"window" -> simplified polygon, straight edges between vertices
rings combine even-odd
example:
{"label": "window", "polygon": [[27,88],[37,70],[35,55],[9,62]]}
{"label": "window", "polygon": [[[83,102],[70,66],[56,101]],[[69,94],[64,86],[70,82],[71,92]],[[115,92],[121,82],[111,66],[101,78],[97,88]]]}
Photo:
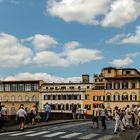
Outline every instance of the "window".
{"label": "window", "polygon": [[11,101],[14,102],[15,100],[15,96],[13,94],[11,97]]}
{"label": "window", "polygon": [[65,90],[67,88],[65,87],[61,87],[62,90]]}
{"label": "window", "polygon": [[53,99],[54,101],[56,96],[54,95],[53,95]]}
{"label": "window", "polygon": [[114,93],[114,101],[119,101],[120,100],[120,96],[117,92],[115,95]]}
{"label": "window", "polygon": [[93,96],[93,101],[98,101],[98,96]]}
{"label": "window", "polygon": [[81,95],[77,95],[77,99],[80,100],[81,100]]}
{"label": "window", "polygon": [[137,99],[137,97],[135,93],[132,93],[130,96],[130,100],[132,101],[136,101]]}
{"label": "window", "polygon": [[31,91],[31,84],[25,84],[25,91]]}
{"label": "window", "polygon": [[17,84],[11,84],[11,91],[17,91]]}
{"label": "window", "polygon": [[114,82],[114,89],[120,89],[120,83],[116,82],[115,84]]}
{"label": "window", "polygon": [[106,85],[106,89],[112,89],[112,83],[107,83]]}
{"label": "window", "polygon": [[69,104],[66,104],[66,110],[69,110]]}
{"label": "window", "polygon": [[29,101],[29,96],[27,94],[25,97],[25,101]]}
{"label": "window", "polygon": [[126,74],[130,74],[131,72],[130,71],[126,71]]}
{"label": "window", "polygon": [[109,93],[106,97],[106,101],[111,101],[111,95]]}
{"label": "window", "polygon": [[86,94],[85,96],[85,100],[89,100],[89,94]]}
{"label": "window", "polygon": [[45,95],[44,96],[44,100],[45,100],[49,99],[47,97],[49,96]]}
{"label": "window", "polygon": [[4,100],[7,101],[8,101],[8,96],[5,96]]}
{"label": "window", "polygon": [[122,85],[123,90],[124,89],[128,89],[128,82],[123,82]]}
{"label": "window", "polygon": [[74,86],[72,86],[68,88],[72,89],[70,90],[74,90]]}
{"label": "window", "polygon": [[86,104],[85,107],[87,110],[91,110],[91,105],[90,104]]}
{"label": "window", "polygon": [[132,89],[135,89],[136,87],[136,83],[134,82],[132,82]]}
{"label": "window", "polygon": [[1,83],[0,85],[0,91],[3,91],[4,89],[4,87]]}
{"label": "window", "polygon": [[22,96],[20,94],[18,97],[18,101],[21,102],[22,102]]}
{"label": "window", "polygon": [[108,69],[108,73],[111,73],[111,69]]}
{"label": "window", "polygon": [[99,101],[104,101],[104,96],[99,96]]}
{"label": "window", "polygon": [[123,94],[122,97],[122,101],[128,101],[128,95],[127,94]]}
{"label": "window", "polygon": [[24,84],[18,84],[18,91],[24,91]]}
{"label": "window", "polygon": [[38,84],[32,84],[32,88],[31,86],[32,91],[38,91]]}
{"label": "window", "polygon": [[36,100],[36,96],[32,96],[32,102],[35,102]]}
{"label": "window", "polygon": [[79,85],[78,87],[79,91],[81,88]]}
{"label": "window", "polygon": [[10,84],[5,84],[5,91],[10,91]]}

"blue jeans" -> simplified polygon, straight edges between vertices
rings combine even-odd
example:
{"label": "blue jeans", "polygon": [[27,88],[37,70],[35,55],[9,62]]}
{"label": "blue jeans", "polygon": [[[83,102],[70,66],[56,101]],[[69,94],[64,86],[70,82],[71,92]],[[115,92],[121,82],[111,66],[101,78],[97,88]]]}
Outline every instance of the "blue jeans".
{"label": "blue jeans", "polygon": [[47,110],[45,113],[46,120],[48,123],[49,117],[49,112]]}

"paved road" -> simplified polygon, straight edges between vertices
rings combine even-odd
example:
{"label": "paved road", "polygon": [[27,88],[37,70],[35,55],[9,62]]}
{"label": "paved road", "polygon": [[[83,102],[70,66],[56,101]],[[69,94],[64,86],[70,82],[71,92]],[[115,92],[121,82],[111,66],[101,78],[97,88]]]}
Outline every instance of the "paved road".
{"label": "paved road", "polygon": [[[39,140],[46,140],[44,139],[53,140],[122,140],[123,135],[124,134],[120,132],[119,134],[115,135],[113,133],[114,126],[114,122],[110,121],[107,122],[107,126],[108,126],[106,130],[101,130],[100,128],[98,129],[91,127],[92,122],[88,121],[84,122],[75,122],[64,124],[59,124],[50,126],[46,126],[38,128],[30,129],[26,130],[23,132],[19,131],[15,131],[11,132],[0,133],[0,139],[5,140],[18,140],[16,139],[25,140],[32,140],[30,139]],[[128,138],[124,140],[129,140]],[[126,133],[128,132],[123,132]],[[130,139],[133,140],[135,139]],[[126,135],[125,133],[124,135]]]}

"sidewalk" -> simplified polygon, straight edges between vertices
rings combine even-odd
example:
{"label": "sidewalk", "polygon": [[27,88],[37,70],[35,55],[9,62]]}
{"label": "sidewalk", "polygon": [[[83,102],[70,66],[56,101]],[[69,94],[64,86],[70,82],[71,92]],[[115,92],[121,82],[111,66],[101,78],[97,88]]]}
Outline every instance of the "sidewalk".
{"label": "sidewalk", "polygon": [[[48,122],[43,122],[37,123],[33,125],[29,123],[30,124],[24,125],[27,127],[24,129],[29,129],[39,127],[51,125],[58,124],[66,123],[80,121],[84,121],[82,120],[51,120]],[[18,129],[18,125],[14,125],[16,126],[5,126],[5,128],[4,126],[5,132],[13,131],[17,131]]]}

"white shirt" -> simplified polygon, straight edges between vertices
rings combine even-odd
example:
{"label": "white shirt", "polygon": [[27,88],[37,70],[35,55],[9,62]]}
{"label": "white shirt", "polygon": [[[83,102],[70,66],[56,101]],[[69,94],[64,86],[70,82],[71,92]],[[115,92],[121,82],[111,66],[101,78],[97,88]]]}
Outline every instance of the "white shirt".
{"label": "white shirt", "polygon": [[98,108],[95,108],[93,112],[93,116],[96,116],[94,117],[99,116],[98,112]]}
{"label": "white shirt", "polygon": [[25,110],[21,108],[22,109],[19,109],[17,113],[18,117],[25,117],[27,114]]}

